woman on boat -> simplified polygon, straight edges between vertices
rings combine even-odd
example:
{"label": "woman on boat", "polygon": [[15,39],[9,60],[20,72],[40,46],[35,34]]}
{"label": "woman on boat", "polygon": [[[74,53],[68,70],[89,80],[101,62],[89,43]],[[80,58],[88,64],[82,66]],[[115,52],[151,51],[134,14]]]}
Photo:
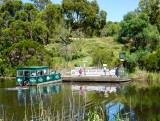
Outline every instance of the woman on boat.
{"label": "woman on boat", "polygon": [[79,72],[80,76],[82,76],[82,69],[80,69]]}

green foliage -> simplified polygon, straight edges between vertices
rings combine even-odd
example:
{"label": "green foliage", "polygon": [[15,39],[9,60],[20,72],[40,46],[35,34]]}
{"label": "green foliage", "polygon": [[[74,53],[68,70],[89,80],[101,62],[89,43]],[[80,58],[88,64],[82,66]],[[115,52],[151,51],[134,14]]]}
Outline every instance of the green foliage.
{"label": "green foliage", "polygon": [[112,51],[111,50],[103,49],[98,49],[94,51],[93,56],[93,65],[99,66],[98,65],[102,66],[103,64],[107,64],[108,66],[112,66],[112,61],[114,57],[114,55]]}
{"label": "green foliage", "polygon": [[107,22],[105,26],[101,31],[101,36],[106,36],[104,37],[113,36],[119,35],[118,34],[120,30],[120,24],[116,22],[109,22],[111,21]]}
{"label": "green foliage", "polygon": [[46,32],[47,34],[49,30],[48,29],[45,25],[45,23],[39,19],[37,19],[34,24],[33,31],[32,30],[33,34],[33,40],[34,40],[42,44],[47,44],[48,42],[46,36]]}
{"label": "green foliage", "polygon": [[77,51],[73,53],[72,56],[72,60],[77,59],[83,57],[83,53],[78,51],[77,53]]}
{"label": "green foliage", "polygon": [[143,67],[147,69],[149,71],[155,72],[156,71],[160,71],[160,56],[159,52],[160,54],[160,49],[158,50],[154,53],[149,54],[147,57],[143,58],[143,60],[142,60],[144,64],[143,63]]}
{"label": "green foliage", "polygon": [[27,21],[29,21],[30,22],[36,18],[39,12],[34,6],[33,4],[29,3],[25,3],[23,7],[23,11],[27,14],[27,19],[26,17]]}
{"label": "green foliage", "polygon": [[144,29],[142,33],[143,34],[139,36],[143,36],[143,38],[147,45],[146,46],[152,50],[152,51],[159,48],[160,46],[160,40],[159,42],[160,38],[160,33],[158,31],[157,27],[155,26],[150,25]]}
{"label": "green foliage", "polygon": [[1,5],[1,11],[2,13],[6,11],[8,11],[9,15],[13,17],[15,16],[16,11],[20,11],[22,8],[22,1],[14,1],[8,0],[10,1],[4,2],[5,3]]}
{"label": "green foliage", "polygon": [[87,112],[87,117],[88,121],[104,121],[105,120],[104,113],[104,109],[103,109],[99,106],[100,107],[96,106],[92,111],[90,109],[88,113]]}
{"label": "green foliage", "polygon": [[55,38],[54,36],[60,35],[60,34],[62,31],[63,18],[62,11],[62,7],[60,5],[56,4],[49,4],[45,7],[47,8],[42,11],[40,16],[42,21],[44,21],[44,25],[47,27],[48,31],[47,33],[46,31],[46,44],[47,44],[51,43],[49,41],[49,37],[53,37]]}
{"label": "green foliage", "polygon": [[137,11],[142,12],[148,15],[149,17],[150,22],[152,25],[156,25],[160,33],[160,13],[159,15],[160,11],[160,8],[159,4],[160,6],[160,1],[158,0],[140,0],[139,4],[139,8],[138,6]]}
{"label": "green foliage", "polygon": [[34,2],[35,7],[39,9],[41,11],[44,9],[47,4],[51,3],[51,1],[49,0],[29,0],[33,2]]}
{"label": "green foliage", "polygon": [[[153,3],[157,3],[159,1],[147,1],[141,0],[139,4],[140,5],[138,9],[136,11],[127,13],[124,17],[124,20],[120,22],[121,28],[118,36],[116,39],[117,41],[126,45],[124,50],[129,52],[126,55],[126,57],[125,66],[130,69],[131,72],[134,71],[134,70],[136,66],[140,66],[143,70],[144,68],[151,71],[158,70],[157,67],[158,60],[156,56],[155,55],[149,56],[147,55],[151,52],[153,52],[157,50],[160,46],[160,35],[157,27],[156,25],[155,27],[156,23],[154,24],[152,23],[150,18],[151,16],[147,14],[145,14],[154,8],[147,8],[147,6],[150,7],[150,5],[157,6]],[[149,13],[153,14],[152,12]],[[150,57],[150,61],[149,59]]]}
{"label": "green foliage", "polygon": [[36,42],[29,40],[25,40],[14,44],[10,47],[5,50],[4,49],[3,56],[3,61],[4,61],[6,66],[10,66],[14,68],[15,67],[20,65],[23,66],[28,66],[33,64],[36,65],[46,65],[47,59],[48,59],[44,49],[43,46]]}
{"label": "green foliage", "polygon": [[78,29],[82,30],[83,34],[84,32],[86,36],[100,35],[100,29],[101,29],[105,26],[106,16],[107,15],[105,11],[99,11],[99,7],[97,3],[97,1],[92,1],[90,2],[86,0],[81,1],[63,0],[62,3],[63,12],[66,18],[66,26],[69,30],[70,32],[75,30]]}
{"label": "green foliage", "polygon": [[138,14],[134,12],[131,12],[124,16],[124,20],[121,23],[121,32],[119,34],[118,41],[122,43],[127,43],[136,48],[137,50],[140,46],[142,48],[146,48],[148,47],[152,49],[152,51],[156,49],[160,46],[159,39],[160,38],[159,33],[157,29],[158,28],[154,26],[149,23],[149,17],[147,16],[143,13],[138,13]]}
{"label": "green foliage", "polygon": [[53,58],[52,59],[51,68],[56,69],[61,69],[65,67],[64,62],[65,64],[65,62],[64,58],[60,57],[55,57]]}
{"label": "green foliage", "polygon": [[136,65],[137,67],[137,61],[138,59],[136,54],[135,53],[129,54],[131,53],[126,53],[125,56],[125,66],[128,70],[129,69],[130,72],[134,72],[135,70]]}
{"label": "green foliage", "polygon": [[[121,27],[121,29],[119,35],[118,41],[124,43],[130,43],[133,45],[131,46],[139,47],[137,46],[142,46],[143,47],[144,42],[142,38],[140,40],[139,34],[142,33],[143,29],[147,27],[149,24],[149,20],[147,16],[145,14],[141,13],[137,15],[135,12],[129,12],[128,14],[124,16],[124,20],[120,23]],[[132,39],[134,41],[129,41]]]}
{"label": "green foliage", "polygon": [[44,46],[46,51],[47,51],[48,54],[52,57],[59,57],[60,55],[60,50],[59,52],[61,45],[59,44],[49,44]]}

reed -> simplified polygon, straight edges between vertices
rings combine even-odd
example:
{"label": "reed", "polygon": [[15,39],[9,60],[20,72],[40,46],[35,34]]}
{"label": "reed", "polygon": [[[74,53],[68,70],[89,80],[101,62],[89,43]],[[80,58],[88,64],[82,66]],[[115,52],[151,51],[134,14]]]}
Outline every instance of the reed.
{"label": "reed", "polygon": [[96,106],[93,110],[89,110],[87,113],[87,121],[105,121],[104,110],[101,106]]}
{"label": "reed", "polygon": [[138,88],[148,88],[156,86],[159,86],[160,84],[160,73],[152,72],[148,72],[145,70],[141,70],[137,68],[135,72],[136,73],[131,74],[132,79],[133,77],[133,81],[132,85],[134,85]]}
{"label": "reed", "polygon": [[[62,102],[62,108],[59,112],[59,110],[56,110],[57,105],[56,104],[56,102],[54,102],[55,105],[53,106],[50,105],[46,106],[46,103],[42,97],[42,96],[40,93],[37,97],[40,101],[38,107],[38,109],[36,109],[36,107],[33,102],[33,100],[31,100],[31,104],[30,107],[31,111],[26,109],[28,109],[27,105],[25,108],[25,113],[23,121],[32,121],[36,120],[53,121],[71,121],[80,120],[97,121],[104,121],[105,119],[104,111],[102,107],[98,106],[96,106],[92,109],[87,109],[86,107],[87,99],[86,95],[83,95],[83,96],[79,94],[78,97],[78,106],[77,104],[75,96],[72,91],[71,95],[69,95],[67,100],[69,101],[69,106],[66,106],[65,102]],[[50,97],[51,101],[55,101],[53,100],[52,99],[52,94]],[[67,99],[62,99],[63,101]],[[31,114],[27,113],[30,112],[31,112]],[[36,111],[37,110],[39,111]]]}

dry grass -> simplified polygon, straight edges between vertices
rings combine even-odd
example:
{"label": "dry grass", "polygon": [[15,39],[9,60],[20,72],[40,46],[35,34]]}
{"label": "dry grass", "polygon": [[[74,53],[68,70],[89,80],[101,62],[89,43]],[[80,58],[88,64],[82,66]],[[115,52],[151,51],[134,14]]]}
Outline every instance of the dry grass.
{"label": "dry grass", "polygon": [[158,73],[154,73],[148,72],[145,70],[141,70],[137,68],[135,72],[136,73],[134,73],[130,76],[132,77],[134,81],[133,81],[132,85],[134,85],[138,88],[148,88],[153,86],[157,86],[160,85],[160,74]]}

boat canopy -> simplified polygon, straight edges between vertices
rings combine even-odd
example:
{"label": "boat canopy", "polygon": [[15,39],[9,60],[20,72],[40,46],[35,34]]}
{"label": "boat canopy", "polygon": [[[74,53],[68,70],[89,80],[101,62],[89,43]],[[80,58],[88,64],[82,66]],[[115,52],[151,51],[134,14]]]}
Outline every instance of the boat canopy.
{"label": "boat canopy", "polygon": [[38,70],[45,69],[49,69],[49,66],[28,66],[30,67],[25,67],[17,68],[17,70]]}
{"label": "boat canopy", "polygon": [[30,76],[28,75],[33,76],[39,76],[37,75],[41,76],[39,75],[44,75],[48,74],[46,75],[50,74],[50,70],[48,66],[28,66],[30,67],[25,67],[17,68],[17,76]]}

